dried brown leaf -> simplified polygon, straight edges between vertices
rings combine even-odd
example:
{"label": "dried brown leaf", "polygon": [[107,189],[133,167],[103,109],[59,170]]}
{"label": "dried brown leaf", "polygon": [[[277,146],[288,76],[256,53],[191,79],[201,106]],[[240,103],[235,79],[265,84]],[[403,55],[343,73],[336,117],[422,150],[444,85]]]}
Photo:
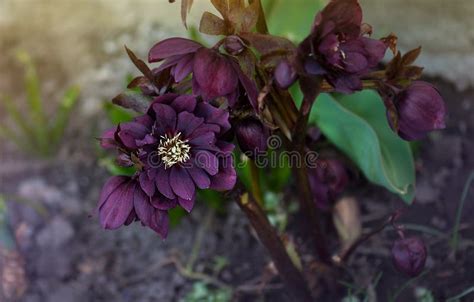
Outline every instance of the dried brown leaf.
{"label": "dried brown leaf", "polygon": [[338,200],[333,210],[333,218],[336,229],[342,242],[342,249],[345,249],[358,239],[362,232],[362,226],[360,216],[359,208],[356,199],[352,197],[344,197]]}
{"label": "dried brown leaf", "polygon": [[187,24],[186,22],[188,13],[190,12],[193,2],[193,0],[182,0],[181,3],[181,15],[182,21],[185,27],[186,28],[187,28]]}
{"label": "dried brown leaf", "polygon": [[406,66],[409,65],[410,65],[415,62],[416,58],[417,59],[421,52],[421,46],[419,46],[419,47],[409,51],[405,54],[402,57],[402,65]]}
{"label": "dried brown leaf", "polygon": [[262,56],[267,55],[271,53],[279,51],[283,51],[292,52],[296,50],[295,45],[289,40],[285,38],[265,34],[255,33],[244,33],[239,36],[248,41]]}
{"label": "dried brown leaf", "polygon": [[135,55],[133,51],[131,51],[126,45],[125,48],[129,57],[137,68],[151,81],[153,81],[153,76],[151,71],[145,62],[140,59]]}
{"label": "dried brown leaf", "polygon": [[209,12],[204,12],[201,18],[200,24],[199,27],[199,31],[202,33],[212,35],[226,35],[228,32],[226,24],[226,22],[217,16]]}

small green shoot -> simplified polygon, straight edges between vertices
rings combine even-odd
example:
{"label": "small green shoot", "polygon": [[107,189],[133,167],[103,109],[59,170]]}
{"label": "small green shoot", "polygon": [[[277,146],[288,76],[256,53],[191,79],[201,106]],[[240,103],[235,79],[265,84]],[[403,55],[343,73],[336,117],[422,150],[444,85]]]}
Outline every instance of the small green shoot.
{"label": "small green shoot", "polygon": [[44,106],[45,104],[41,97],[40,84],[36,69],[30,56],[25,52],[18,52],[17,57],[18,61],[24,66],[25,72],[26,108],[20,108],[17,103],[8,96],[0,96],[0,104],[5,110],[12,123],[16,126],[16,130],[11,129],[4,123],[0,123],[0,136],[13,142],[22,151],[42,157],[49,157],[53,155],[57,152],[70,116],[79,96],[79,88],[75,86],[68,89],[59,104],[59,107],[53,117],[47,115]]}

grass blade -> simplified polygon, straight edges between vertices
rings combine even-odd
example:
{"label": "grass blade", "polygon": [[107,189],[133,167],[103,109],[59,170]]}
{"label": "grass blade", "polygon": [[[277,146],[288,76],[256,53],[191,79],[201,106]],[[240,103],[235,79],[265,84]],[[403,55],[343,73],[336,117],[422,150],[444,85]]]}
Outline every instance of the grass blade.
{"label": "grass blade", "polygon": [[80,90],[77,86],[73,86],[67,90],[59,106],[60,106],[56,114],[56,117],[51,126],[49,134],[50,141],[52,142],[53,147],[57,147],[63,135],[72,110],[77,102],[79,96]]}
{"label": "grass blade", "polygon": [[452,234],[451,245],[454,256],[455,255],[458,247],[459,237],[459,229],[462,216],[462,214],[464,206],[471,184],[474,180],[474,171],[471,171],[471,172],[464,186],[459,205],[457,210],[455,224]]}
{"label": "grass blade", "polygon": [[6,111],[8,116],[12,118],[13,122],[19,127],[22,133],[25,138],[33,141],[36,140],[35,133],[34,129],[25,121],[28,120],[23,117],[25,116],[21,114],[19,110],[15,105],[10,97],[6,96],[6,97],[0,99],[2,102]]}
{"label": "grass blade", "polygon": [[48,125],[47,118],[45,114],[41,97],[39,80],[36,69],[30,56],[25,51],[21,51],[16,54],[19,62],[23,64],[25,69],[25,87],[27,95],[28,110],[31,112],[31,118],[32,122],[35,126],[36,135],[39,149],[38,152],[45,155],[49,152],[49,145],[47,135]]}

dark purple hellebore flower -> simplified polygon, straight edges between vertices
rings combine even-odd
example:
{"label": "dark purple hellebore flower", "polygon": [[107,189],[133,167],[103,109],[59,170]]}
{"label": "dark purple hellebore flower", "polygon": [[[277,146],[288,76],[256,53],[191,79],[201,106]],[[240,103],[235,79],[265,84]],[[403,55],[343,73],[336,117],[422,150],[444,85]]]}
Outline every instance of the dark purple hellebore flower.
{"label": "dark purple hellebore flower", "polygon": [[269,135],[269,130],[256,118],[249,117],[239,121],[234,127],[235,135],[239,144],[240,149],[248,156],[253,159],[257,154],[263,154],[267,149],[267,142]]}
{"label": "dark purple hellebore flower", "polygon": [[411,237],[409,238],[402,238],[395,241],[392,250],[392,260],[396,268],[401,272],[411,277],[415,277],[419,275],[422,271],[424,269],[427,256],[427,251],[425,245],[422,240],[416,237]]}
{"label": "dark purple hellebore flower", "polygon": [[230,129],[229,113],[213,106],[190,95],[179,95],[169,93],[155,98],[147,113],[106,132],[100,140],[103,148],[115,148],[119,150],[118,163],[127,166],[134,166],[138,169],[133,177],[118,176],[112,177],[103,187],[99,203],[99,215],[102,226],[107,229],[113,229],[136,220],[156,231],[161,237],[166,237],[168,226],[167,210],[179,205],[189,212],[193,207],[196,196],[196,189],[231,190],[236,183],[236,175],[232,160],[232,152],[234,145],[221,139],[222,135]]}
{"label": "dark purple hellebore flower", "polygon": [[341,161],[334,159],[328,159],[326,160],[321,160],[316,168],[312,168],[308,169],[308,175],[310,187],[314,197],[314,200],[319,209],[328,210],[331,204],[345,188],[349,181],[349,175],[344,165]]}
{"label": "dark purple hellebore flower", "polygon": [[363,89],[360,77],[372,70],[383,58],[387,47],[382,41],[369,38],[364,36],[372,31],[370,26],[362,23],[362,10],[357,0],[332,0],[316,17],[310,35],[299,45],[298,50],[299,63],[306,74],[323,76],[334,88],[337,92],[348,93]]}
{"label": "dark purple hellebore flower", "polygon": [[415,140],[423,138],[427,133],[431,131],[445,128],[445,105],[443,99],[437,89],[429,83],[421,81],[415,81],[406,89],[400,92],[394,99],[394,103],[398,117],[398,133],[400,137],[406,140]]}
{"label": "dark purple hellebore flower", "polygon": [[153,46],[149,52],[148,59],[150,63],[157,62],[164,60],[157,70],[164,70],[171,67],[171,74],[177,83],[183,80],[190,74],[193,73],[192,85],[193,87],[193,94],[202,96],[205,101],[209,101],[218,97],[226,97],[231,108],[237,101],[241,92],[241,86],[247,94],[250,104],[255,108],[257,108],[258,91],[255,83],[250,80],[242,71],[237,62],[232,57],[222,54],[217,49],[209,49],[194,41],[182,38],[171,38],[159,42]]}

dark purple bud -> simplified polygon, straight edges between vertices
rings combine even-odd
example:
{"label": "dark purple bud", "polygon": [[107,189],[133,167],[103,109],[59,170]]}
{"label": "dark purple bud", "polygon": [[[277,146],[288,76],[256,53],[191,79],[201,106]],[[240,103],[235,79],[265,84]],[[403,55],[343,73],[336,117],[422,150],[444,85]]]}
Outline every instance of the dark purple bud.
{"label": "dark purple bud", "polygon": [[245,47],[244,43],[240,37],[233,35],[226,37],[226,38],[223,45],[226,52],[234,56],[240,54],[245,48]]}
{"label": "dark purple bud", "polygon": [[425,246],[422,240],[416,237],[411,237],[409,238],[404,238],[396,240],[392,248],[392,259],[395,266],[399,271],[411,277],[415,277],[421,273],[425,266],[426,259],[427,255],[427,251]]}
{"label": "dark purple bud", "polygon": [[415,140],[424,137],[428,132],[439,129],[445,128],[445,107],[443,99],[437,89],[432,85],[426,82],[417,81],[412,83],[409,87],[398,95],[395,99],[395,103],[398,113],[398,132],[401,137],[406,140]]}
{"label": "dark purple bud", "polygon": [[252,158],[258,153],[265,152],[267,149],[267,141],[269,134],[268,129],[258,120],[254,118],[247,118],[239,122],[235,127],[235,134],[241,150],[247,155]]}
{"label": "dark purple bud", "polygon": [[276,67],[274,73],[275,81],[279,88],[286,89],[289,87],[296,81],[297,75],[296,71],[286,59],[280,61]]}

